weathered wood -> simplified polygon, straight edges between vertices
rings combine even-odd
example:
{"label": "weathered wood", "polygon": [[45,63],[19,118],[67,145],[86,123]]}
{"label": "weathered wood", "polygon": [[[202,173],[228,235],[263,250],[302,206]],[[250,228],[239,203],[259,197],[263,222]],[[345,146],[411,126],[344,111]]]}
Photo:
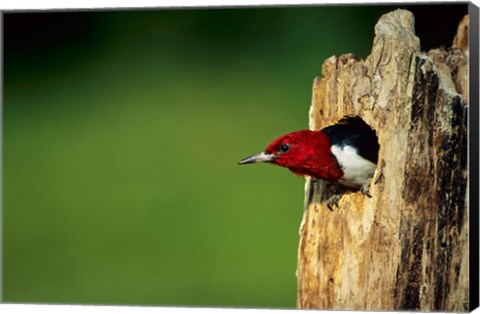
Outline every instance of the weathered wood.
{"label": "weathered wood", "polygon": [[[380,142],[379,163],[370,187],[371,199],[358,192],[346,193],[335,210],[329,211],[325,201],[327,184],[323,182],[312,183],[313,197],[305,212],[300,230],[297,276],[298,284],[297,307],[303,308],[358,310],[383,310],[404,309],[468,311],[468,211],[467,152],[468,46],[459,31],[453,48],[446,50],[437,49],[427,53],[421,52],[419,39],[415,36],[413,14],[404,10],[397,10],[381,17],[375,28],[375,37],[371,53],[366,60],[357,60],[350,54],[329,58],[323,64],[321,77],[314,80],[312,102],[310,110],[310,129],[318,130],[337,121],[346,115],[359,115],[376,131]],[[459,28],[464,34],[469,22],[467,18]]]}

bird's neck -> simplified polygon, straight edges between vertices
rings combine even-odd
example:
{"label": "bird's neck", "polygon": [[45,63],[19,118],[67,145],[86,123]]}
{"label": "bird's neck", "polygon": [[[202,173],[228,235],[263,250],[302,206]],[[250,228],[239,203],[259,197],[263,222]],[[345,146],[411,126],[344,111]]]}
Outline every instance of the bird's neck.
{"label": "bird's neck", "polygon": [[304,176],[306,175],[311,177],[328,181],[336,181],[344,176],[344,174],[341,167],[332,152],[329,143],[321,142],[323,143],[317,143],[316,149],[310,152],[307,156],[307,158],[303,158],[302,162],[296,162],[289,165],[288,167],[291,171],[300,176]]}
{"label": "bird's neck", "polygon": [[302,176],[306,175],[314,178],[321,179],[327,181],[336,181],[343,177],[344,173],[333,155],[325,156],[316,161],[307,161],[305,165],[297,168],[291,168],[290,170],[296,174]]}

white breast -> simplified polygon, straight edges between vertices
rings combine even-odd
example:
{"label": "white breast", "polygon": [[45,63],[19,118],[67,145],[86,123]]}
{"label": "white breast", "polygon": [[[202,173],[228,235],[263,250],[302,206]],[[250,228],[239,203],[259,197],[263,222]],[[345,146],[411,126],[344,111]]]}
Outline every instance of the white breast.
{"label": "white breast", "polygon": [[332,152],[336,158],[344,173],[344,175],[341,180],[339,180],[341,184],[352,187],[357,188],[363,185],[368,183],[371,178],[372,177],[376,167],[376,164],[358,155],[356,148],[347,145],[342,147],[341,146],[333,145],[331,149]]}

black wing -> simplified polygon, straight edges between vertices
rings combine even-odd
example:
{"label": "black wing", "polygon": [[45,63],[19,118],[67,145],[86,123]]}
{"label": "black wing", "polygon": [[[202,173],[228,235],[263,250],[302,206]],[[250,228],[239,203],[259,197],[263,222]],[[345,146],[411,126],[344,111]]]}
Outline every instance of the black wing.
{"label": "black wing", "polygon": [[341,119],[337,124],[329,126],[321,130],[323,132],[328,136],[332,145],[344,146],[347,145],[357,147],[359,155],[368,160],[377,163],[378,159],[378,154],[379,148],[378,139],[374,130],[359,117],[357,116],[348,116]]}

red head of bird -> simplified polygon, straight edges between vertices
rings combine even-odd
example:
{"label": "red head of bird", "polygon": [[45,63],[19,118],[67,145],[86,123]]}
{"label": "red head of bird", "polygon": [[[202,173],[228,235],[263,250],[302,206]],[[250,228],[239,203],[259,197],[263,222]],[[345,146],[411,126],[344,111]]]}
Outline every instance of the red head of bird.
{"label": "red head of bird", "polygon": [[298,176],[305,176],[305,175],[330,181],[338,180],[343,174],[330,150],[330,142],[326,135],[321,132],[306,130],[301,130],[284,135],[274,140],[264,151],[241,160],[239,164],[244,164],[262,162],[266,162],[278,165],[289,169]]}
{"label": "red head of bird", "polygon": [[238,164],[245,164],[263,162],[275,164],[289,169],[294,173],[301,176],[309,176],[314,178],[337,183],[354,188],[367,188],[376,167],[379,147],[375,132],[360,117],[346,117],[334,125],[325,128],[319,131],[301,130],[284,135],[274,140],[264,151],[241,160]]}

